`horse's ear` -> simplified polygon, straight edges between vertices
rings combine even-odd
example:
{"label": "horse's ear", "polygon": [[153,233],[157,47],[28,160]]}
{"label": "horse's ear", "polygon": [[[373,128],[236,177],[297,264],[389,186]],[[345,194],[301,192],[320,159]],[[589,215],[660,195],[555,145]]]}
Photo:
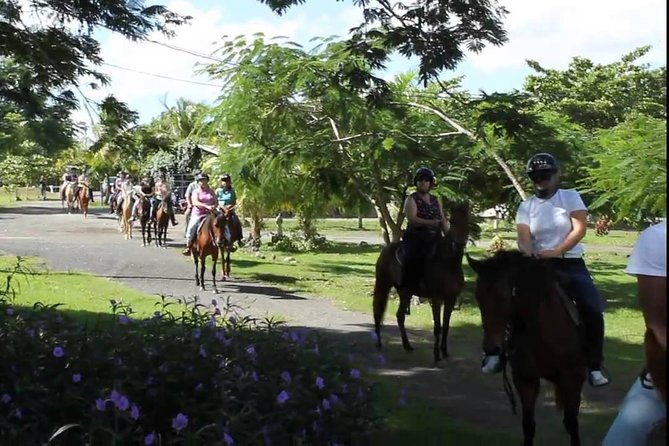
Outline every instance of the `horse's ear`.
{"label": "horse's ear", "polygon": [[466,258],[468,263],[473,270],[478,276],[480,274],[483,268],[482,267],[483,261],[481,260],[477,260],[473,258],[467,253],[465,253]]}

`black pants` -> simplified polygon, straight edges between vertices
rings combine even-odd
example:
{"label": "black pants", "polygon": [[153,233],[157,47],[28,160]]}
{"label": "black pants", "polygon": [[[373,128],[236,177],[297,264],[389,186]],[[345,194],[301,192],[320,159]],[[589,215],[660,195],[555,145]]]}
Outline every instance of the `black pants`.
{"label": "black pants", "polygon": [[584,326],[585,338],[585,350],[588,361],[588,365],[591,370],[600,370],[603,359],[604,328],[603,307],[603,301],[582,258],[571,259],[553,258],[550,262],[560,276],[560,282],[569,297],[574,299]]}
{"label": "black pants", "polygon": [[402,239],[404,243],[405,251],[403,262],[402,287],[416,291],[423,277],[428,253],[439,239],[439,232],[431,230],[427,228],[408,228],[404,233]]}

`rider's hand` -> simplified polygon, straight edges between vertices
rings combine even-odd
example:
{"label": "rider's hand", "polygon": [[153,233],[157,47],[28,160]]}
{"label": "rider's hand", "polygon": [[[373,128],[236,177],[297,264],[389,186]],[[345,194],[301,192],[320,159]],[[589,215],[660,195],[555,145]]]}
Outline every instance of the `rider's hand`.
{"label": "rider's hand", "polygon": [[544,250],[538,253],[538,256],[542,258],[551,258],[562,257],[563,253],[558,249],[550,249],[548,250]]}

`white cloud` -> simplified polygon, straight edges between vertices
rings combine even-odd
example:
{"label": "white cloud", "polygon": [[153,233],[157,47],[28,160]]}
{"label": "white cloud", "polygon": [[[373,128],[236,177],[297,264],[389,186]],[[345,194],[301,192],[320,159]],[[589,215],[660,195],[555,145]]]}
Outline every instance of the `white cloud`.
{"label": "white cloud", "polygon": [[611,1],[607,0],[500,0],[509,12],[503,23],[508,32],[509,41],[503,47],[488,47],[479,54],[471,55],[467,58],[474,69],[490,72],[500,69],[526,68],[525,59],[533,59],[550,68],[564,68],[573,56],[582,56],[599,63],[609,63],[619,59],[624,54],[644,45],[652,45],[652,50],[642,61],[664,65],[666,62],[666,0]]}

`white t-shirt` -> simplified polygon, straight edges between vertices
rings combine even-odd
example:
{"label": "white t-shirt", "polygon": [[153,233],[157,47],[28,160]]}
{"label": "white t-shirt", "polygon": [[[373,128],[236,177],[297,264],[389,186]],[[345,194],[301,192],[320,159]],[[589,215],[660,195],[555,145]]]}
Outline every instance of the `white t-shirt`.
{"label": "white t-shirt", "polygon": [[[518,209],[516,217],[516,224],[523,224],[529,226],[531,235],[531,240],[533,248],[538,251],[553,249],[558,247],[572,230],[571,213],[575,211],[588,210],[577,191],[573,190],[558,189],[554,195],[547,199],[541,199],[533,195],[521,203]],[[582,257],[584,250],[580,242],[564,254],[564,258],[578,258]]]}
{"label": "white t-shirt", "polygon": [[666,277],[666,220],[648,228],[641,232],[635,244],[625,272],[632,275],[641,275]]}

